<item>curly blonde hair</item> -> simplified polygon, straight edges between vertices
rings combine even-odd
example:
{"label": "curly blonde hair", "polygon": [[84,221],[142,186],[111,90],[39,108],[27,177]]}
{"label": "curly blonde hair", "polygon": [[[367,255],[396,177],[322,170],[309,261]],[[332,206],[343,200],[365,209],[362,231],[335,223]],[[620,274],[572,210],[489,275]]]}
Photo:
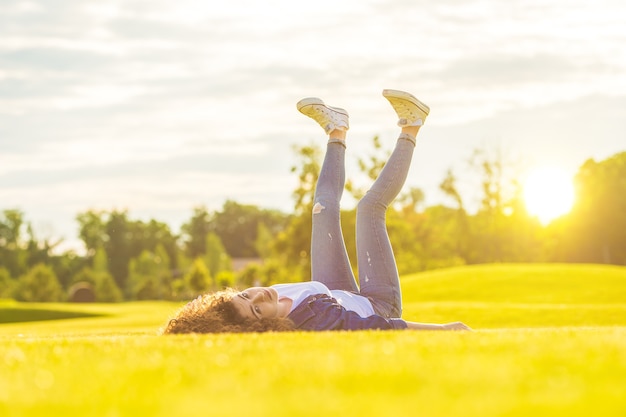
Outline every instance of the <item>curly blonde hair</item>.
{"label": "curly blonde hair", "polygon": [[162,330],[160,334],[208,333],[233,333],[279,331],[285,331],[296,330],[293,322],[286,318],[256,319],[246,318],[240,315],[235,306],[231,301],[238,292],[232,288],[221,291],[201,295],[181,308]]}

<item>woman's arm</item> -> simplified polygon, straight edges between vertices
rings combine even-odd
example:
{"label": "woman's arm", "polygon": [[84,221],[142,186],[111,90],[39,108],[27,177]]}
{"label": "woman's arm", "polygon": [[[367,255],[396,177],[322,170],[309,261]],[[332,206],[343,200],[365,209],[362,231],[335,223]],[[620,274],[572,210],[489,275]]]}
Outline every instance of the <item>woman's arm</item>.
{"label": "woman's arm", "polygon": [[468,326],[461,322],[454,322],[442,324],[421,323],[415,322],[411,322],[407,321],[407,328],[414,330],[456,330],[454,331],[463,330],[472,330]]}
{"label": "woman's arm", "polygon": [[381,316],[375,315],[364,317],[359,316],[356,312],[347,310],[338,303],[336,299],[324,294],[310,295],[287,316],[294,323],[296,328],[300,330],[370,330],[374,329],[383,330],[399,330],[406,329],[407,325],[405,321],[399,318],[385,318]]}
{"label": "woman's arm", "polygon": [[387,318],[377,315],[366,317],[360,317],[356,312],[347,310],[338,303],[336,299],[326,295],[317,294],[309,296],[287,316],[299,330],[366,330],[370,329],[387,330],[400,330],[404,329],[427,330],[470,330],[468,326],[460,322],[441,324],[434,324],[411,322],[398,318]]}

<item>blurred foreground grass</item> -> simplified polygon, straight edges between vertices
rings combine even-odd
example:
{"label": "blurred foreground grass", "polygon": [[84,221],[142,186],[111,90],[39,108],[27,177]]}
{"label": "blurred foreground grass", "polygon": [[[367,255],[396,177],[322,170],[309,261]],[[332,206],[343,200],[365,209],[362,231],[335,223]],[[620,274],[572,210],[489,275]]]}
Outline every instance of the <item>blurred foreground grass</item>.
{"label": "blurred foreground grass", "polygon": [[222,335],[156,336],[156,332],[178,305],[164,302],[129,303],[117,305],[0,304],[15,315],[36,308],[95,314],[99,316],[0,325],[0,416],[68,415],[111,416],[141,415],[160,416],[208,415],[305,416],[332,412],[350,415],[497,416],[626,416],[626,398],[623,394],[626,371],[626,268],[579,265],[488,265],[431,272],[404,277],[405,318],[418,321],[464,321],[477,330],[471,333],[409,332],[340,332]]}

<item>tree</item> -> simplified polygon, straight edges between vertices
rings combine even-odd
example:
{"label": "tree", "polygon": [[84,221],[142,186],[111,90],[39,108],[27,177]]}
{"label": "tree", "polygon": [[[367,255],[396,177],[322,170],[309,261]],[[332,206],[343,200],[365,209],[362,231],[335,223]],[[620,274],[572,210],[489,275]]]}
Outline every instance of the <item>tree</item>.
{"label": "tree", "polygon": [[104,248],[109,261],[108,266],[109,271],[114,278],[119,288],[125,288],[126,280],[128,276],[128,265],[132,255],[130,251],[130,243],[132,236],[131,228],[125,211],[114,211],[110,213],[94,211],[88,211],[78,215],[77,220],[79,224],[79,236],[83,241],[87,250],[88,257],[93,258],[96,252],[100,248]]}
{"label": "tree", "polygon": [[206,237],[211,230],[210,223],[211,218],[209,213],[205,207],[196,207],[193,211],[193,215],[189,222],[182,225],[181,229],[183,233],[183,239],[187,255],[191,258],[194,259],[199,256],[203,256],[206,252]]}
{"label": "tree", "polygon": [[269,229],[263,222],[258,224],[257,231],[257,236],[254,245],[255,249],[257,253],[261,259],[265,259],[269,258],[272,254],[272,244],[275,237]]}
{"label": "tree", "polygon": [[63,291],[53,270],[48,266],[43,264],[39,264],[30,269],[26,274],[19,278],[14,294],[16,300],[20,301],[35,302],[49,302],[60,301],[63,297]]}
{"label": "tree", "polygon": [[83,242],[87,251],[88,256],[93,256],[98,248],[103,247],[105,243],[108,239],[103,212],[93,211],[91,210],[84,213],[79,213],[76,217],[76,219],[79,224],[79,237]]}
{"label": "tree", "polygon": [[204,256],[207,252],[207,236],[213,232],[220,240],[228,256],[235,258],[251,258],[261,256],[257,247],[259,228],[262,223],[270,236],[274,237],[285,227],[287,216],[276,210],[261,209],[253,205],[246,205],[227,200],[220,211],[210,213],[203,207],[199,207],[194,210],[194,214],[190,221],[181,227],[183,240],[187,256],[193,259],[200,256]]}
{"label": "tree", "polygon": [[[84,268],[88,271],[92,271],[90,275],[91,279],[82,278],[91,283],[94,287],[97,302],[119,302],[123,300],[123,295],[121,290],[117,285],[114,279],[108,269],[107,255],[103,248],[99,247],[95,252],[93,257],[92,268]],[[78,282],[76,277],[74,282]]]}
{"label": "tree", "polygon": [[576,175],[575,180],[577,198],[569,217],[570,221],[569,231],[564,236],[563,243],[566,247],[567,260],[578,262],[608,263],[613,264],[626,265],[626,151],[615,155],[603,161],[597,162],[591,159],[583,164]]}
{"label": "tree", "polygon": [[[519,184],[515,181],[514,164],[506,160],[500,150],[495,150],[495,154],[491,154],[486,150],[476,149],[470,160],[470,166],[478,171],[481,177],[482,200],[477,212],[470,220],[469,229],[470,238],[467,256],[468,263],[501,262],[508,260],[511,253],[517,252],[515,234],[511,215],[522,206],[515,203],[519,194]],[[521,219],[524,213],[518,213],[517,220]]]}
{"label": "tree", "polygon": [[95,296],[97,302],[120,302],[123,298],[122,292],[111,275],[108,270],[106,253],[101,246],[95,252],[93,259],[93,267],[86,266],[75,275],[71,281],[75,284],[81,282],[87,282],[94,288]]}
{"label": "tree", "polygon": [[204,260],[211,277],[216,277],[221,271],[228,271],[232,269],[231,261],[219,237],[214,233],[212,232],[207,235],[206,242],[206,253],[204,257]]}
{"label": "tree", "polygon": [[294,150],[300,158],[301,162],[300,166],[293,165],[290,172],[298,174],[298,184],[296,189],[291,193],[294,200],[294,211],[297,216],[305,214],[309,216],[312,210],[315,190],[321,167],[321,158],[322,152],[318,145],[310,145],[306,146],[294,146]]}
{"label": "tree", "polygon": [[251,263],[238,273],[237,279],[237,283],[241,286],[245,288],[253,287],[262,285],[262,280],[263,278],[260,265],[255,263]]}
{"label": "tree", "polygon": [[24,222],[22,212],[18,210],[4,210],[3,215],[4,219],[0,224],[0,246],[10,250],[17,249],[20,239],[21,229]]}
{"label": "tree", "polygon": [[275,260],[270,260],[262,264],[252,263],[246,266],[237,276],[237,282],[241,287],[264,286],[269,286],[275,284],[293,281],[293,277],[289,275],[287,271],[282,264]]}
{"label": "tree", "polygon": [[73,276],[83,268],[89,265],[89,260],[84,257],[77,254],[72,251],[69,251],[59,255],[51,255],[48,259],[46,263],[48,265],[54,270],[58,280],[62,287],[67,289],[72,281]]}
{"label": "tree", "polygon": [[457,183],[457,179],[452,170],[449,169],[446,173],[446,176],[439,186],[442,191],[455,202],[456,208],[461,212],[465,213],[465,209],[464,205],[463,200],[458,190]]}
{"label": "tree", "polygon": [[449,226],[453,225],[454,245],[454,256],[461,258],[466,262],[470,259],[471,246],[470,242],[471,236],[469,221],[469,217],[462,198],[457,186],[457,179],[452,170],[448,170],[444,179],[439,186],[442,191],[455,202],[456,210],[456,216],[449,217],[447,222]]}
{"label": "tree", "polygon": [[145,250],[156,253],[163,250],[165,254],[158,255],[163,258],[167,257],[169,268],[177,268],[177,257],[178,247],[177,243],[178,237],[171,232],[170,228],[167,224],[152,219],[148,222],[136,221],[131,222],[132,235],[130,249],[132,257],[135,257]]}
{"label": "tree", "polygon": [[198,293],[204,292],[211,287],[211,278],[209,274],[209,271],[204,262],[201,258],[196,258],[192,264],[191,268],[185,276],[184,280],[187,287],[193,292],[197,294]]}
{"label": "tree", "polygon": [[131,260],[129,270],[129,277],[127,287],[128,298],[141,300],[169,298],[170,294],[171,277],[169,265],[169,260],[165,251],[161,247],[156,254],[146,250],[141,253],[140,256]]}
{"label": "tree", "polygon": [[21,246],[21,233],[24,222],[23,213],[18,210],[4,210],[0,219],[0,264],[7,268],[12,276],[18,276],[26,272],[27,268],[25,252]]}
{"label": "tree", "polygon": [[12,294],[13,290],[14,282],[10,275],[9,271],[6,268],[0,267],[0,299],[5,298],[10,298]]}
{"label": "tree", "polygon": [[113,211],[110,215],[108,221],[105,226],[105,230],[107,238],[104,243],[104,247],[108,257],[109,269],[119,288],[126,288],[130,261],[134,257],[130,250],[131,238],[132,234],[126,211]]}
{"label": "tree", "polygon": [[279,233],[273,246],[274,255],[278,261],[288,269],[292,281],[301,281],[310,278],[310,254],[312,221],[311,214],[313,206],[315,188],[319,175],[321,154],[321,150],[317,145],[294,146],[294,150],[302,163],[292,166],[291,171],[297,173],[299,181],[297,187],[292,194],[294,201],[294,210],[295,214],[290,217],[287,225],[283,232]]}
{"label": "tree", "polygon": [[[377,178],[383,168],[391,153],[391,151],[385,150],[383,148],[379,136],[373,136],[373,153],[368,156],[367,159],[359,158],[357,161],[360,171],[366,174],[366,175],[372,182]],[[363,197],[367,191],[367,187],[357,187],[353,181],[349,179],[346,182],[346,189],[353,197],[357,201]]]}
{"label": "tree", "polygon": [[107,272],[96,272],[95,281],[95,285],[96,301],[99,302],[109,303],[112,302],[119,302],[123,300],[122,291],[118,287],[115,282],[112,276]]}
{"label": "tree", "polygon": [[[387,230],[393,247],[398,270],[403,273],[408,272],[413,272],[423,269],[425,255],[419,233],[420,217],[417,212],[426,197],[421,189],[415,187],[411,187],[398,195],[387,211]],[[359,158],[358,163],[360,171],[366,175],[370,182],[375,181],[387,163],[392,151],[383,149],[379,136],[374,136],[373,141],[373,152],[365,158]],[[349,180],[346,183],[346,189],[355,200],[360,200],[366,193],[369,187],[356,187],[353,181]],[[346,226],[345,230],[355,230],[356,210],[342,212],[342,225]],[[353,264],[356,260],[356,245],[354,233],[349,233],[344,236],[347,249]]]}
{"label": "tree", "polygon": [[102,246],[99,246],[96,250],[94,254],[92,262],[92,266],[94,271],[100,273],[108,273],[109,269],[108,268],[108,261],[106,252]]}
{"label": "tree", "polygon": [[240,204],[229,200],[224,203],[222,210],[213,214],[210,223],[210,231],[216,234],[220,239],[228,255],[234,258],[252,258],[259,257],[259,253],[256,246],[260,224],[264,225],[272,236],[276,236],[280,230],[282,230],[286,222],[286,216],[278,211],[274,210],[261,209],[256,206]]}
{"label": "tree", "polygon": [[119,288],[127,288],[127,282],[129,271],[129,266],[131,259],[139,257],[144,251],[155,253],[160,246],[166,253],[170,268],[176,268],[179,256],[176,236],[171,232],[169,226],[164,223],[153,220],[146,222],[129,220],[126,211],[114,211],[109,213],[90,211],[77,216],[80,226],[80,235],[88,251],[88,256],[94,261],[95,254],[102,247],[106,253],[108,272],[114,277],[116,284]]}

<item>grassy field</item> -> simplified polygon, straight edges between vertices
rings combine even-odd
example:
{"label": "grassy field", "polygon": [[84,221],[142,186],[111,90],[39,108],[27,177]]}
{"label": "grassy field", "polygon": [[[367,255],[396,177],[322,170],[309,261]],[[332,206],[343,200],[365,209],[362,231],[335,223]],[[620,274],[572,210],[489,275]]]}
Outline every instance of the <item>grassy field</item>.
{"label": "grassy field", "polygon": [[403,277],[406,320],[441,322],[461,319],[476,330],[469,333],[410,332],[334,332],[232,335],[158,336],[156,332],[178,305],[164,302],[129,303],[117,305],[24,304],[0,301],[0,416],[171,416],[202,415],[305,416],[333,412],[345,415],[488,416],[626,416],[626,268],[589,265],[516,265],[508,264],[454,268]]}

